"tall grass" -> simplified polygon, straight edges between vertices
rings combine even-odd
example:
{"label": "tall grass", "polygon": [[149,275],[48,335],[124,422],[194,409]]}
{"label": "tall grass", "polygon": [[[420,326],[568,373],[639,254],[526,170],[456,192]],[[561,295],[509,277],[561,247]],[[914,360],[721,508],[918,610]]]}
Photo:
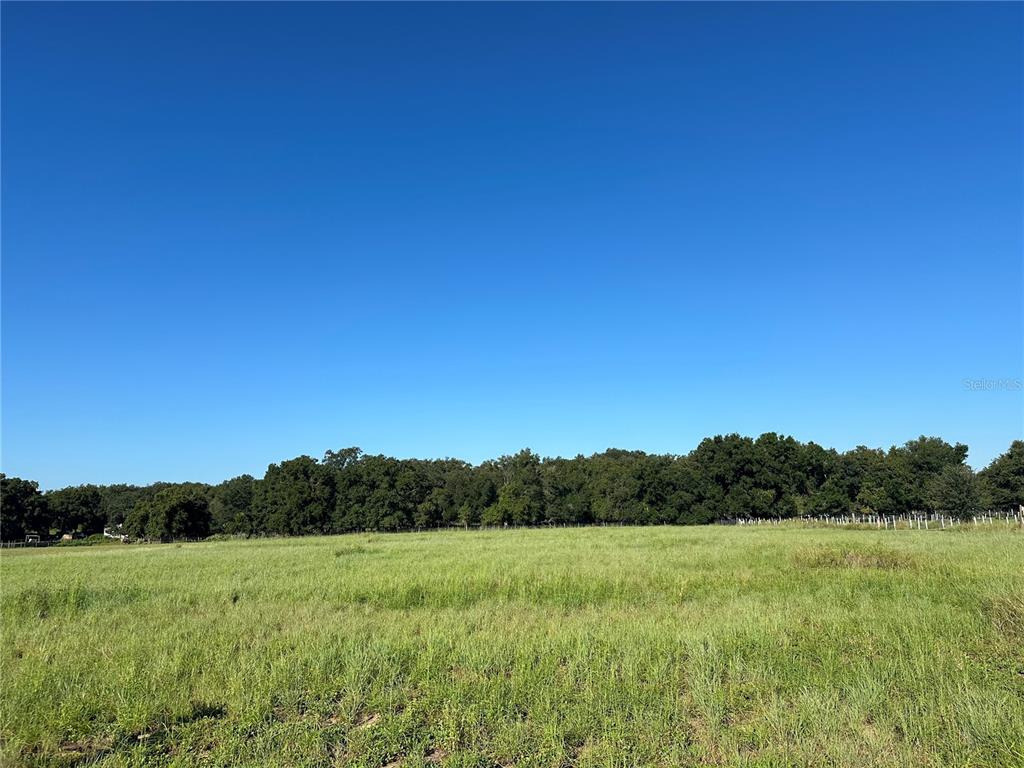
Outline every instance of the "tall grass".
{"label": "tall grass", "polygon": [[6,552],[0,558],[3,630],[0,707],[3,760],[9,765],[494,766],[1024,766],[1024,536],[1001,531],[953,533],[717,527],[709,528],[630,528],[436,533]]}

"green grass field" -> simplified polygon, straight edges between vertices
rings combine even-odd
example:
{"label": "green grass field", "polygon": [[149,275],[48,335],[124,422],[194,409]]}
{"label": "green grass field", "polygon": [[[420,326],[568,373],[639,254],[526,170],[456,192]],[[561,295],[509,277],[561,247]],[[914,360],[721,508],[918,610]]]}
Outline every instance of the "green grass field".
{"label": "green grass field", "polygon": [[1024,534],[999,530],[945,532],[695,527],[453,532],[143,546],[6,551],[2,555],[2,755],[6,765],[557,766],[1024,766]]}

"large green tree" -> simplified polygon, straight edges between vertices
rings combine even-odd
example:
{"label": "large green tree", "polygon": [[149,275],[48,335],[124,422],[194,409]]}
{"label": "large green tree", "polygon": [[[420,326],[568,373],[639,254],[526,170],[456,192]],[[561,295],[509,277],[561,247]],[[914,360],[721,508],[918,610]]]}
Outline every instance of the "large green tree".
{"label": "large green tree", "polygon": [[99,487],[91,485],[82,485],[51,491],[46,494],[52,518],[52,525],[61,533],[76,533],[88,535],[102,533],[107,518],[103,506],[103,498]]}
{"label": "large green tree", "polygon": [[254,506],[254,496],[257,481],[250,475],[245,474],[226,481],[214,487],[210,495],[211,530],[217,533],[240,534],[249,535],[260,532]]}
{"label": "large green tree", "polygon": [[1024,440],[1014,440],[1007,452],[998,457],[980,473],[983,489],[991,505],[996,509],[1018,508],[1024,504]]}
{"label": "large green tree", "polygon": [[968,517],[982,507],[982,492],[978,479],[970,468],[961,464],[948,464],[929,480],[926,494],[929,505],[932,510],[960,517]]}
{"label": "large green tree", "polygon": [[932,481],[936,477],[948,466],[963,466],[968,453],[968,446],[961,443],[951,444],[937,437],[922,436],[914,440],[909,441],[899,448],[895,448],[890,451],[891,468],[899,475],[901,481],[897,496],[899,505],[907,510],[923,510],[929,507],[929,487]]}
{"label": "large green tree", "polygon": [[544,521],[545,506],[543,481],[540,458],[529,449],[525,449],[514,455],[501,457],[493,463],[501,477],[501,483],[498,489],[497,500],[482,513],[482,521],[483,525],[534,525]]}
{"label": "large green tree", "polygon": [[158,483],[148,486],[140,486],[124,484],[118,484],[106,486],[98,486],[101,497],[101,509],[107,525],[116,526],[124,523],[131,511],[138,502],[144,499],[150,498],[163,488],[170,484],[164,483]]}
{"label": "large green tree", "polygon": [[4,541],[22,541],[27,534],[35,534],[45,539],[50,535],[50,523],[47,500],[39,490],[38,483],[17,477],[10,477],[0,472],[0,538]]}
{"label": "large green tree", "polygon": [[301,456],[294,459],[270,465],[255,494],[254,507],[261,532],[277,534],[300,535],[329,532],[335,499],[334,476],[329,467],[308,456]]}
{"label": "large green tree", "polygon": [[135,506],[124,524],[126,533],[131,537],[158,540],[207,537],[210,532],[209,489],[206,485],[187,483],[168,486],[159,491],[151,498],[142,500]]}

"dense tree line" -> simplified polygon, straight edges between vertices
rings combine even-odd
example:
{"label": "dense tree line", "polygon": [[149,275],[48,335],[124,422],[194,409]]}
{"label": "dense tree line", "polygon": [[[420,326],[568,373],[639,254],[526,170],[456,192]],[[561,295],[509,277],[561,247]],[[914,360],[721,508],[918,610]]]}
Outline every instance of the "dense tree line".
{"label": "dense tree line", "polygon": [[216,533],[251,535],[298,535],[373,530],[427,529],[436,527],[614,523],[633,524],[700,524],[738,516],[769,517],[861,513],[899,514],[914,511],[941,511],[964,517],[981,508],[1007,508],[1024,503],[1024,441],[1014,441],[1009,450],[976,475],[965,463],[968,447],[925,436],[887,450],[860,447],[843,453],[769,432],[754,439],[733,434],[706,439],[687,456],[659,455],[613,449],[587,457],[543,459],[528,449],[474,466],[460,460],[401,460],[380,455],[364,455],[357,447],[328,452],[321,461],[305,455],[269,466],[262,480],[245,474],[213,486],[196,483],[97,486],[86,485],[41,492],[35,482],[0,475],[0,533],[4,540],[19,540],[31,532],[46,538],[63,533],[93,534],[119,524],[130,537],[152,539],[204,537]]}

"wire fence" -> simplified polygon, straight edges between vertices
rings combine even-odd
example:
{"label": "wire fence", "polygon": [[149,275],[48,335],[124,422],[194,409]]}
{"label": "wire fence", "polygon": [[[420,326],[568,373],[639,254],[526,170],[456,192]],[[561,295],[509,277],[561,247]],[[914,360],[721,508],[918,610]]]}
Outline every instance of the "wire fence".
{"label": "wire fence", "polygon": [[[891,515],[857,514],[833,515],[808,515],[786,518],[735,516],[716,520],[713,524],[747,526],[823,526],[869,528],[884,530],[946,530],[972,528],[1024,528],[1024,508],[1018,510],[984,511],[965,517],[940,512]],[[610,527],[650,527],[672,525],[676,523],[645,524],[614,521],[597,521],[588,523],[549,522],[531,525],[515,524],[486,526],[476,525],[455,525],[431,527],[413,527],[384,530],[366,530],[345,532],[369,534],[420,533],[435,531],[492,531]],[[280,539],[301,537],[278,534],[244,535],[220,534],[207,538],[134,539],[123,542],[138,544],[176,544],[245,539]],[[81,539],[68,541],[60,539],[0,542],[0,548],[42,548],[58,546],[66,548],[113,545],[122,542],[114,537],[102,542],[91,542]],[[309,535],[346,535],[326,533]]]}
{"label": "wire fence", "polygon": [[12,541],[0,542],[0,548],[4,549],[19,548],[44,548],[51,547],[74,548],[97,546],[110,546],[123,543],[168,544],[195,543],[209,541],[205,538],[183,538],[122,540],[118,538],[109,538],[103,541],[89,541],[85,539],[75,539],[69,540],[55,539],[32,541]]}
{"label": "wire fence", "polygon": [[999,526],[1007,528],[1024,527],[1024,512],[1010,510],[978,512],[969,516],[960,516],[942,512],[893,515],[861,514],[803,516],[795,518],[737,518],[731,522],[740,525],[781,525],[795,520],[812,525],[847,527],[871,527],[883,530],[940,530]]}

